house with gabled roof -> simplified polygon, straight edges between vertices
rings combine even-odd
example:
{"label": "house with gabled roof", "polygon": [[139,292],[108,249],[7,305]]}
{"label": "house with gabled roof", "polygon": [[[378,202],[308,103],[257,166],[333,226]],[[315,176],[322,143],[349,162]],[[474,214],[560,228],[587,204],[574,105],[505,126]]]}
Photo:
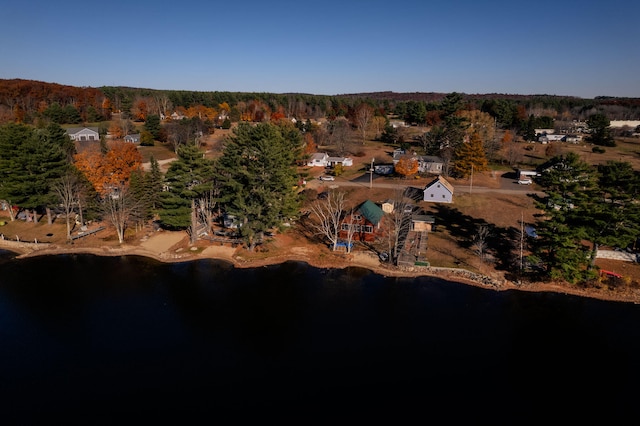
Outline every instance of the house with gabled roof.
{"label": "house with gabled roof", "polygon": [[316,167],[325,167],[328,165],[328,161],[329,155],[326,153],[312,153],[307,161],[307,166]]}
{"label": "house with gabled roof", "polygon": [[437,156],[419,155],[415,153],[407,153],[404,149],[398,148],[394,150],[392,156],[394,166],[401,158],[408,157],[412,157],[416,159],[418,163],[418,173],[428,173],[438,175],[442,173],[444,163],[443,159]]}
{"label": "house with gabled roof", "polygon": [[349,232],[352,232],[352,239],[358,241],[373,242],[381,229],[381,221],[385,213],[378,205],[369,200],[366,200],[346,215],[342,222],[339,234],[339,238],[344,240],[348,239]]}
{"label": "house with gabled roof", "polygon": [[100,141],[99,131],[98,127],[71,127],[66,129],[66,133],[72,141]]}
{"label": "house with gabled roof", "polygon": [[141,135],[141,134],[137,133],[139,134],[129,134],[124,137],[124,141],[126,142],[133,143],[140,143]]}
{"label": "house with gabled roof", "polygon": [[434,180],[428,183],[425,187],[423,191],[423,200],[428,202],[451,203],[453,202],[453,197],[454,189],[452,185],[445,179],[441,176],[437,176]]}

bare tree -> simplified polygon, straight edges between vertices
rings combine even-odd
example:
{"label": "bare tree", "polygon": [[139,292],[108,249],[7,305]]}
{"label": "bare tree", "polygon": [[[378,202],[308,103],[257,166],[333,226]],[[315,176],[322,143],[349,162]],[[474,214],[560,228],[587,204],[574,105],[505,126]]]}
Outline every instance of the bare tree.
{"label": "bare tree", "polygon": [[105,195],[102,199],[103,212],[114,226],[116,230],[120,244],[124,243],[124,236],[128,223],[138,206],[127,186],[121,185]]}
{"label": "bare tree", "polygon": [[355,110],[354,119],[356,127],[360,133],[363,146],[366,140],[366,133],[370,125],[374,115],[374,109],[369,105],[365,103],[361,103]]}
{"label": "bare tree", "polygon": [[330,191],[326,199],[317,201],[309,207],[311,212],[316,218],[317,222],[312,222],[311,226],[317,234],[327,239],[331,245],[334,252],[336,250],[339,240],[339,234],[341,227],[341,223],[345,202],[345,196],[344,192],[340,192]]}
{"label": "bare tree", "polygon": [[375,133],[375,139],[379,139],[387,121],[385,117],[379,116],[375,116],[372,120],[371,126]]}
{"label": "bare tree", "polygon": [[351,131],[350,126],[347,120],[343,118],[338,118],[330,123],[329,126],[330,143],[335,145],[336,149],[340,154],[344,154],[348,151],[349,141],[349,136]]}
{"label": "bare tree", "polygon": [[155,103],[157,108],[157,113],[162,117],[167,117],[170,109],[172,106],[171,102],[166,94],[160,94],[162,95],[157,95],[155,99]]}
{"label": "bare tree", "polygon": [[207,232],[213,232],[213,226],[215,211],[217,204],[216,199],[219,194],[219,189],[214,188],[200,197],[195,200],[197,213],[198,217],[198,222],[206,225]]}
{"label": "bare tree", "polygon": [[509,165],[512,166],[522,161],[523,156],[520,145],[514,142],[508,142],[506,145],[505,154],[505,158]]}
{"label": "bare tree", "polygon": [[53,189],[57,195],[63,207],[65,215],[67,235],[67,239],[71,240],[71,233],[72,229],[71,224],[71,217],[74,210],[74,205],[79,205],[80,194],[83,190],[83,186],[76,174],[68,173],[62,177],[60,181],[53,185]]}
{"label": "bare tree", "polygon": [[179,123],[169,123],[164,126],[167,132],[167,137],[168,141],[172,146],[176,154],[177,154],[179,147],[186,144],[188,141],[189,135],[189,131],[188,127]]}
{"label": "bare tree", "polygon": [[411,215],[410,208],[413,204],[411,200],[403,195],[403,191],[399,189],[395,191],[394,195],[391,201],[393,202],[393,210],[383,216],[382,225],[384,229],[383,233],[389,255],[388,261],[396,264],[402,248],[402,243],[406,237],[411,227]]}
{"label": "bare tree", "polygon": [[346,249],[347,253],[351,253],[354,237],[354,235],[359,231],[358,224],[353,223],[354,219],[353,215],[354,213],[353,208],[347,215],[347,217],[341,226],[344,232],[345,237]]}
{"label": "bare tree", "polygon": [[489,227],[486,225],[480,225],[477,227],[477,231],[473,239],[472,248],[483,264],[486,260],[487,256],[487,239],[490,233]]}

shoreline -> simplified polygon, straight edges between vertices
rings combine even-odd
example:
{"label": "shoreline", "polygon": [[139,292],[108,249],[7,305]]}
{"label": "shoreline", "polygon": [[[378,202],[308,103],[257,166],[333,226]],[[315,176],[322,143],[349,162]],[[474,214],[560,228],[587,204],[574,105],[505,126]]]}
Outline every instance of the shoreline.
{"label": "shoreline", "polygon": [[16,254],[16,259],[50,255],[83,254],[102,256],[141,256],[168,263],[185,262],[210,259],[226,261],[236,268],[256,268],[279,264],[289,261],[303,262],[313,267],[323,269],[344,269],[350,267],[365,268],[373,273],[387,277],[411,278],[418,277],[432,277],[449,281],[496,291],[520,291],[557,293],[606,301],[640,304],[640,290],[629,290],[625,295],[618,292],[593,288],[580,288],[551,283],[532,283],[518,284],[503,278],[497,279],[461,268],[448,268],[425,266],[406,267],[388,266],[382,265],[370,255],[354,253],[346,255],[336,255],[324,261],[312,258],[303,250],[298,250],[294,247],[281,254],[252,258],[239,255],[237,248],[211,245],[195,252],[179,249],[171,252],[178,242],[185,238],[181,235],[173,235],[174,239],[162,246],[155,241],[156,237],[151,237],[149,244],[112,246],[92,246],[62,247],[56,244],[38,243],[26,243],[0,239],[0,248]]}

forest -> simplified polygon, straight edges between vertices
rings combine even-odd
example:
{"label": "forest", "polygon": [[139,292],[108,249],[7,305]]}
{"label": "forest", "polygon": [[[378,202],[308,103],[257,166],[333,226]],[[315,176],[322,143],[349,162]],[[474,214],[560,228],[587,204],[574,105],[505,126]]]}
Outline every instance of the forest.
{"label": "forest", "polygon": [[[0,79],[0,123],[19,122],[36,125],[41,122],[53,122],[63,125],[109,121],[115,112],[140,123],[150,115],[168,117],[174,113],[187,117],[198,117],[219,126],[226,117],[233,122],[242,121],[258,122],[275,121],[280,117],[293,118],[302,121],[324,118],[331,120],[337,117],[353,117],[358,106],[364,103],[372,107],[375,114],[382,117],[395,116],[409,124],[426,125],[438,124],[443,114],[442,103],[448,93],[405,93],[385,92],[336,95],[332,96],[297,93],[276,94],[272,93],[228,92],[223,91],[205,92],[105,86],[97,88],[71,86],[21,79]],[[592,99],[551,95],[467,94],[459,93],[465,109],[482,111],[490,114],[500,128],[520,130],[531,117],[538,118],[545,117],[561,122],[582,121],[597,113],[605,115],[609,120],[640,120],[640,99],[603,97]]]}

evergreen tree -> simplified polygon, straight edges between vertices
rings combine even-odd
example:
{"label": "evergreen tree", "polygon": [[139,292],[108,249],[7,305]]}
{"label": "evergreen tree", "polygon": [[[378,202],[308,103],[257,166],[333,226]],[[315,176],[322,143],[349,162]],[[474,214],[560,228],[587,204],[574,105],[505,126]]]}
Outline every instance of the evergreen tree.
{"label": "evergreen tree", "polygon": [[591,266],[593,265],[599,246],[603,244],[614,247],[625,247],[634,242],[640,233],[640,207],[637,202],[637,196],[640,189],[640,176],[633,168],[631,164],[627,162],[610,161],[598,167],[599,175],[598,184],[596,188],[590,214],[583,216],[583,225],[588,229],[587,236],[592,243]]}
{"label": "evergreen tree", "polygon": [[159,139],[161,127],[161,121],[159,115],[148,115],[145,121],[144,129],[152,135],[154,139]]}
{"label": "evergreen tree", "polygon": [[582,242],[592,234],[593,225],[594,205],[593,191],[596,187],[596,171],[574,153],[569,153],[564,156],[557,156],[552,159],[550,168],[539,177],[539,183],[545,189],[546,197],[537,199],[537,204],[545,213],[535,228],[539,237],[536,241],[534,251],[546,266],[546,274],[552,279],[561,278],[573,283],[591,278],[593,274],[587,269],[591,252]]}
{"label": "evergreen tree", "polygon": [[70,164],[73,160],[73,157],[76,153],[76,147],[73,141],[69,137],[64,129],[59,125],[55,123],[50,123],[46,128],[46,136],[51,142],[59,145],[67,155],[67,159]]}
{"label": "evergreen tree", "polygon": [[169,190],[162,192],[161,197],[162,207],[160,211],[160,220],[162,225],[170,229],[188,229],[193,243],[197,237],[197,223],[195,223],[196,211],[196,200],[211,193],[213,184],[213,161],[204,158],[204,152],[190,142],[179,147],[177,160],[172,162],[165,176],[165,184]]}
{"label": "evergreen tree", "polygon": [[598,113],[591,116],[587,119],[587,124],[591,132],[590,139],[595,145],[613,147],[617,146],[611,132],[610,121],[605,114]]}
{"label": "evergreen tree", "polygon": [[474,132],[469,141],[463,143],[458,146],[455,152],[456,159],[453,168],[453,173],[464,178],[468,177],[473,171],[478,172],[484,171],[488,169],[488,163],[481,138],[477,132]]}
{"label": "evergreen tree", "polygon": [[163,183],[164,177],[160,169],[160,165],[156,158],[152,155],[150,158],[150,170],[146,178],[146,186],[148,190],[148,194],[150,206],[153,212],[156,212],[161,205],[161,196],[163,189]]}
{"label": "evergreen tree", "polygon": [[297,196],[293,189],[296,181],[296,174],[294,163],[296,153],[302,145],[302,138],[298,132],[268,123],[259,124],[255,126],[242,122],[228,138],[223,154],[217,161],[217,174],[221,182],[219,200],[226,212],[237,217],[241,225],[239,230],[251,251],[262,237],[264,232],[283,223],[298,213],[299,206]]}
{"label": "evergreen tree", "polygon": [[[37,131],[25,125],[19,124],[9,124],[0,128],[0,170],[2,183],[0,183],[0,198],[6,200],[11,204],[16,204],[25,209],[34,210],[38,208],[45,208],[49,214],[49,209],[56,199],[52,186],[65,172],[69,166],[66,154],[61,146],[50,138],[47,132]],[[33,218],[37,220],[35,213]],[[51,215],[48,219],[51,223]]]}

